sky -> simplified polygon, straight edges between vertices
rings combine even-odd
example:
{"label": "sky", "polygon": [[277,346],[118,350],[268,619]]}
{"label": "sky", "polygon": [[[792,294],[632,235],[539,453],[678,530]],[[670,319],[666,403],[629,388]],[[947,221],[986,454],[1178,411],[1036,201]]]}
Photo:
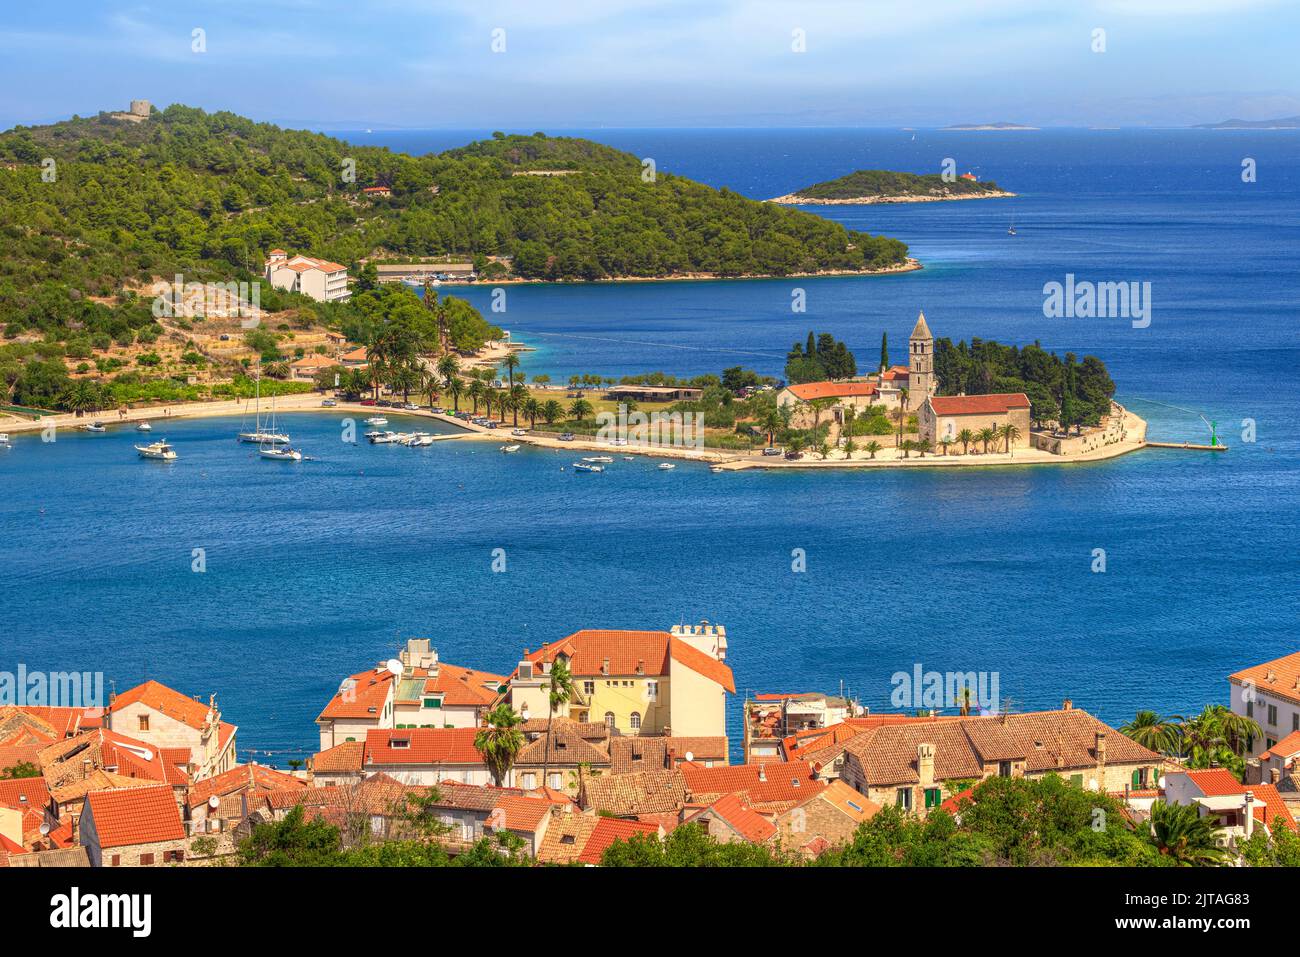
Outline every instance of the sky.
{"label": "sky", "polygon": [[135,98],[233,111],[255,119],[308,128],[583,129],[614,127],[930,126],[1003,121],[1039,126],[1182,126],[1234,117],[1261,119],[1300,114],[1300,22],[1295,0],[621,0],[163,0],[153,3],[75,0],[30,4],[0,3],[0,129],[125,108]]}

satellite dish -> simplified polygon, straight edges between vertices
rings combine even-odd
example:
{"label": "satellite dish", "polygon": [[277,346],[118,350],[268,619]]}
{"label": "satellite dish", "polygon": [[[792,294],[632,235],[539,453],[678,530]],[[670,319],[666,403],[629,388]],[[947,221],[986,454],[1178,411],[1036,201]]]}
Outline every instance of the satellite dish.
{"label": "satellite dish", "polygon": [[208,806],[215,811],[220,805],[220,798],[216,795],[212,795],[208,800]]}
{"label": "satellite dish", "polygon": [[694,757],[693,752],[687,751],[685,754],[685,760],[688,762],[694,762]]}
{"label": "satellite dish", "polygon": [[42,822],[39,828],[40,833],[44,836],[48,836],[51,830],[50,825],[46,822]]}
{"label": "satellite dish", "polygon": [[386,669],[396,677],[401,677],[403,671],[403,667],[401,663],[398,659],[389,659],[386,664]]}

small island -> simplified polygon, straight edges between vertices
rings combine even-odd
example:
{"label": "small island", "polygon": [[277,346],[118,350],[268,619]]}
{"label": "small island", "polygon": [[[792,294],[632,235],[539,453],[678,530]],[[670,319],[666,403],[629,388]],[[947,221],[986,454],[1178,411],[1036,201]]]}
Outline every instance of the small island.
{"label": "small island", "polygon": [[859,170],[836,179],[811,185],[768,201],[784,205],[860,205],[886,203],[904,203],[1011,197],[1016,194],[1000,189],[994,181],[981,182],[970,171],[950,181],[938,174],[920,174],[883,170]]}
{"label": "small island", "polygon": [[1037,131],[1038,127],[1006,122],[998,122],[983,124],[961,124],[946,126],[939,129],[942,131]]}
{"label": "small island", "polygon": [[1289,130],[1300,129],[1300,115],[1281,118],[1258,120],[1248,120],[1233,118],[1217,123],[1195,125],[1194,129],[1225,130]]}

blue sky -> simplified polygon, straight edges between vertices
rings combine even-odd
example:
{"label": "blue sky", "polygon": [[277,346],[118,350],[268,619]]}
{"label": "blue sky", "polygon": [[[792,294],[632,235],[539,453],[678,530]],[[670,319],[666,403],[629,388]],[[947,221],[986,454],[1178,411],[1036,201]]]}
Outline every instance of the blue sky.
{"label": "blue sky", "polygon": [[[1236,116],[1260,118],[1300,114],[1300,18],[1290,0],[805,0],[353,0],[166,0],[162,3],[64,0],[34,4],[5,3],[0,16],[0,129],[123,107],[134,97],[220,109],[293,126],[531,129],[710,126],[928,126],[964,122],[1009,121],[1041,125],[1185,125]],[[492,52],[493,30],[504,30],[505,52]],[[206,52],[192,50],[194,29],[205,31]],[[1092,52],[1096,28],[1105,30],[1105,53]],[[802,31],[806,52],[794,53],[796,31]]]}

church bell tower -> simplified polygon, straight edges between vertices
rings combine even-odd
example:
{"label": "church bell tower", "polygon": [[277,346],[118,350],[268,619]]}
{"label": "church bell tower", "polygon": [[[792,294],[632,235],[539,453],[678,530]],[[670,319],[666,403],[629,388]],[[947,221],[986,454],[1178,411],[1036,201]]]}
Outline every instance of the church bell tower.
{"label": "church bell tower", "polygon": [[909,378],[908,411],[915,411],[921,407],[927,398],[935,394],[936,385],[933,369],[933,336],[921,311],[909,339]]}

